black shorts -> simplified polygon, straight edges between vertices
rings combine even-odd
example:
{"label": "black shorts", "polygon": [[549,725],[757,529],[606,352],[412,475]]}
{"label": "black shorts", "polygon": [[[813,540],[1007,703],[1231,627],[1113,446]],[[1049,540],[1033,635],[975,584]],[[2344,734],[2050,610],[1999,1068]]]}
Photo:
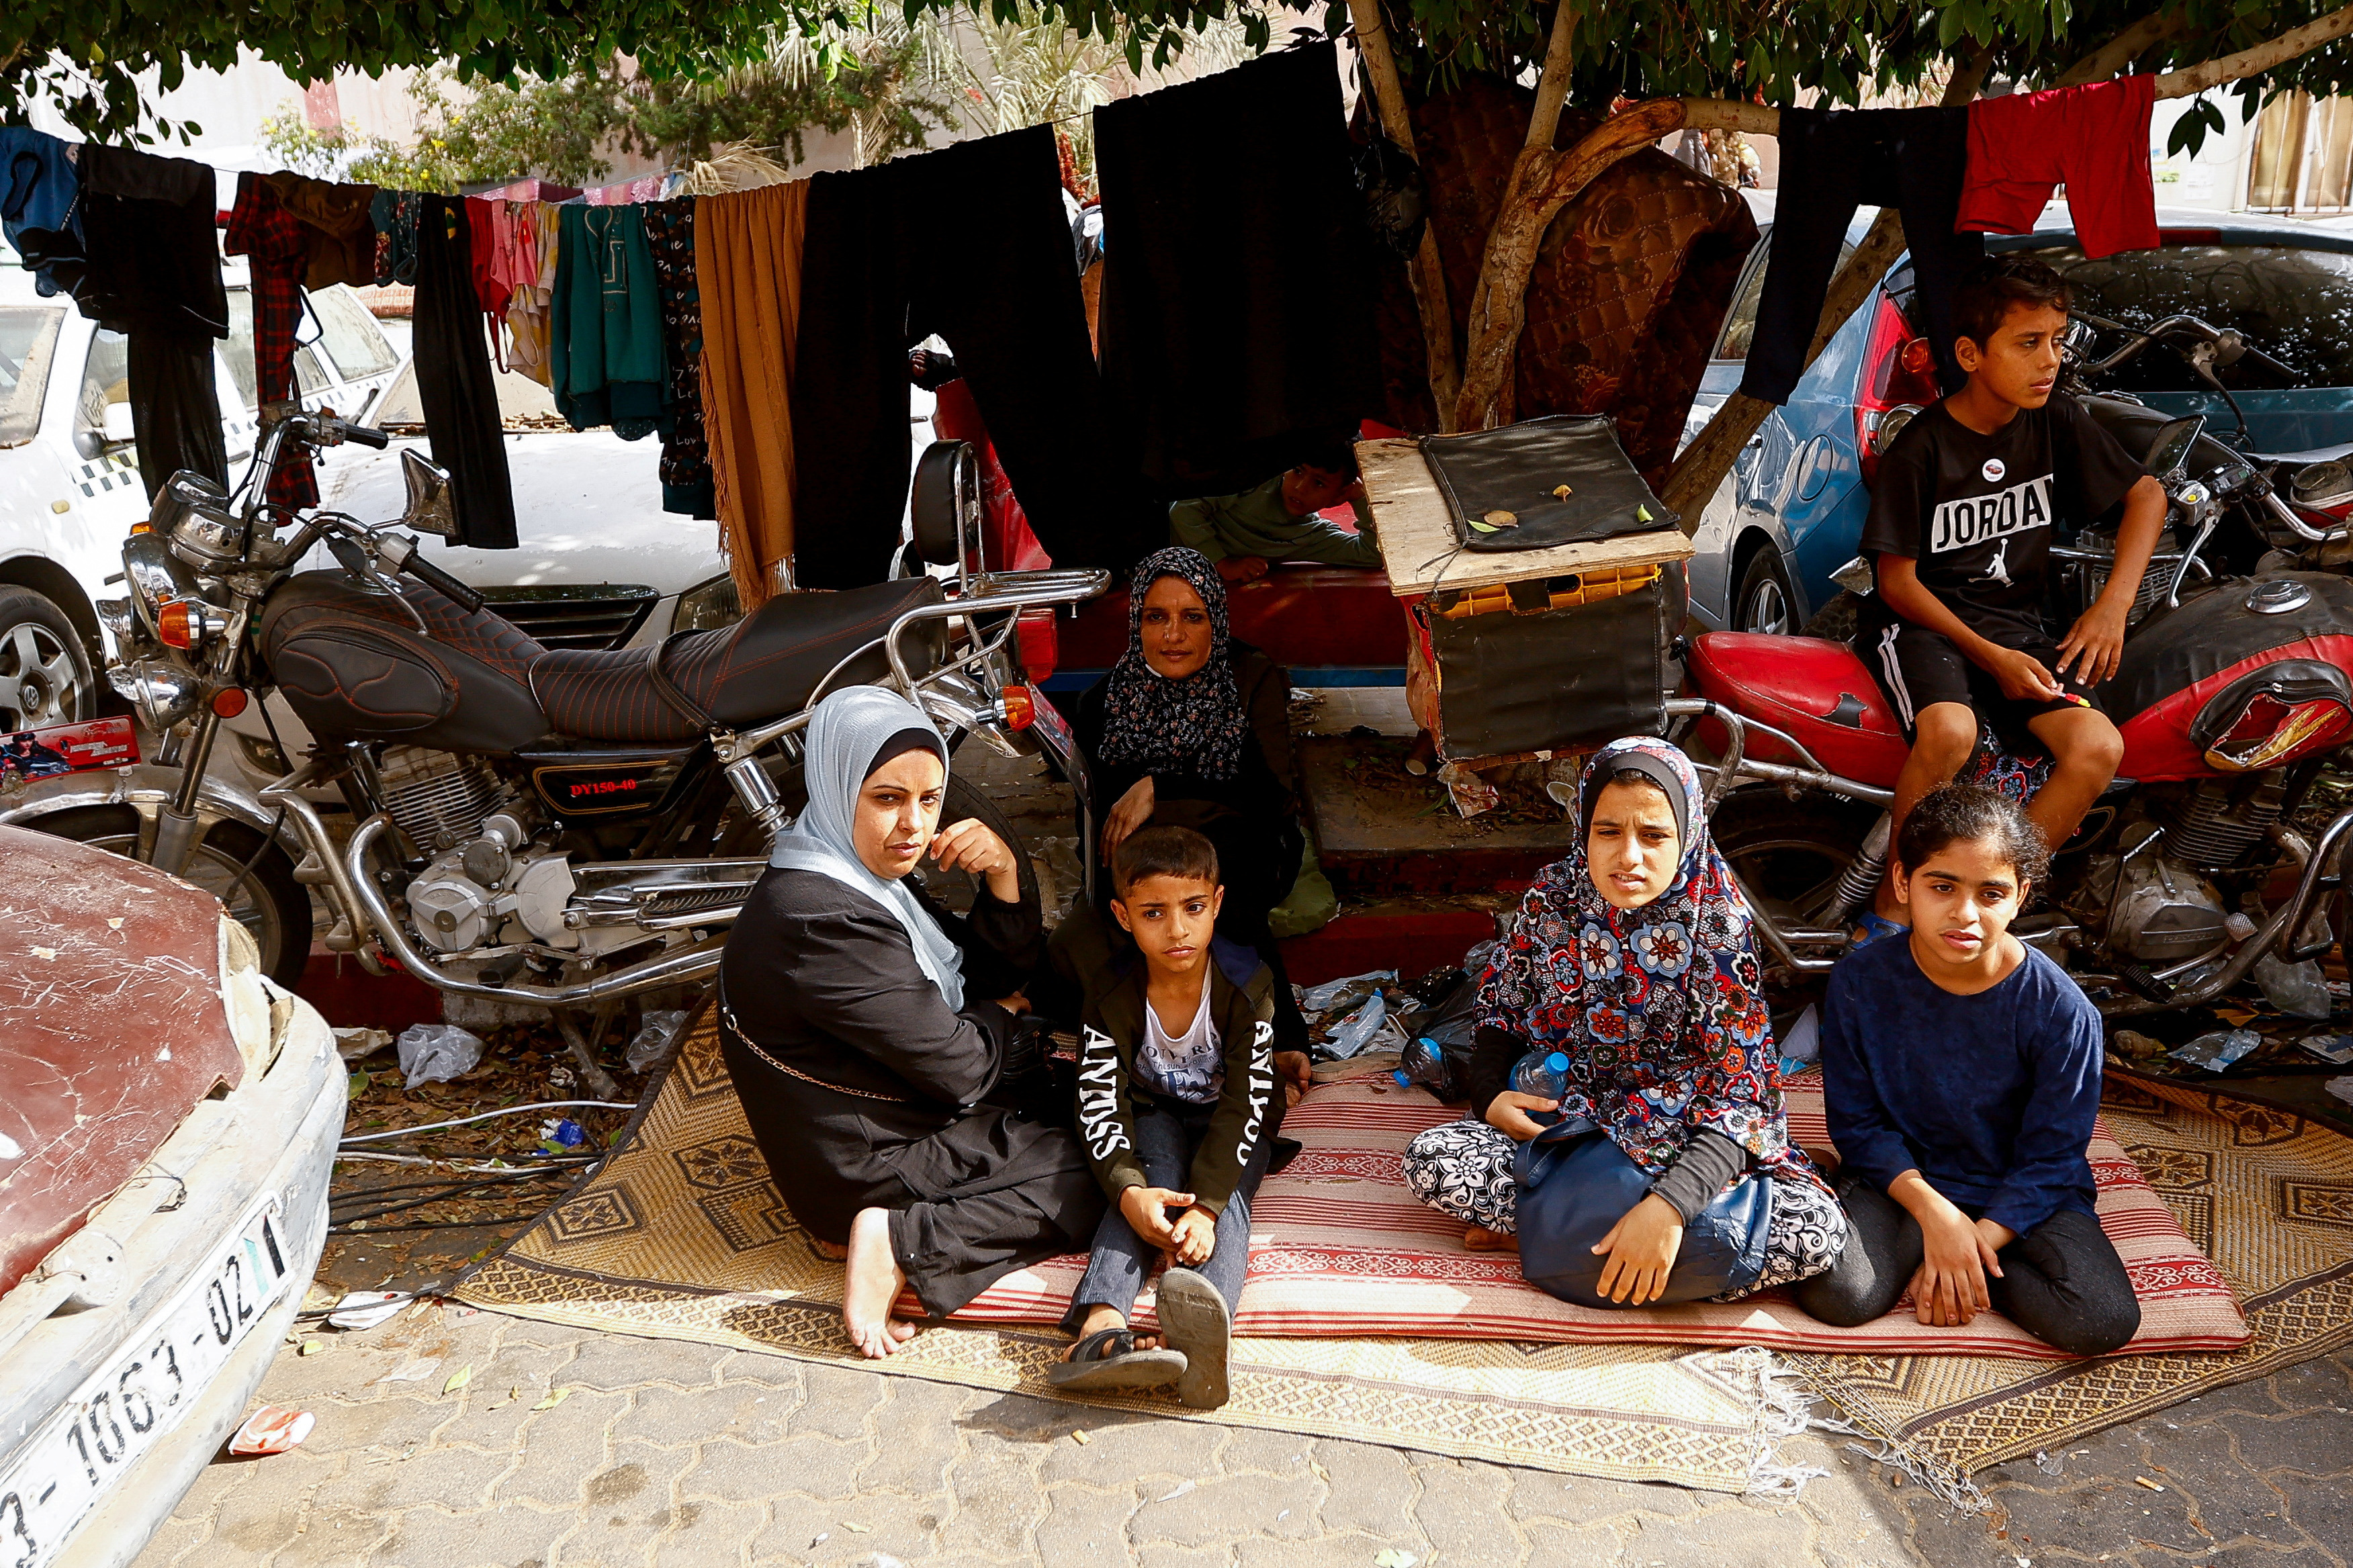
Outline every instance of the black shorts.
{"label": "black shorts", "polygon": [[[1916,738],[1916,714],[1937,702],[1957,702],[1973,709],[2013,749],[2021,744],[2035,745],[2026,726],[2039,715],[2081,707],[2103,711],[2094,688],[2081,683],[2072,672],[2058,677],[2061,687],[2082,701],[2014,700],[2004,695],[1995,676],[1969,659],[1947,637],[1911,623],[1884,621],[1862,626],[1856,647],[1894,710],[1908,741]],[[1991,642],[2030,655],[2056,674],[2059,657],[2056,642],[2042,632],[1994,627],[1979,631]]]}

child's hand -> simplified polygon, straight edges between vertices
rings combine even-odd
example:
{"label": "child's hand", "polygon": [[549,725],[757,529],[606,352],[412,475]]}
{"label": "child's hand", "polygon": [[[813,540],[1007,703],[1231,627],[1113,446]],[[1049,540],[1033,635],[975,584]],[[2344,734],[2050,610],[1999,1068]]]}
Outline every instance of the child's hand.
{"label": "child's hand", "polygon": [[1176,1233],[1166,1216],[1171,1207],[1184,1207],[1190,1213],[1194,1195],[1157,1187],[1132,1186],[1122,1190],[1119,1202],[1121,1213],[1137,1235],[1151,1246],[1166,1250],[1176,1245]]}
{"label": "child's hand", "polygon": [[1993,1237],[1957,1209],[1947,1204],[1944,1214],[1923,1221],[1924,1259],[1909,1285],[1917,1321],[1925,1326],[1962,1327],[1990,1305],[1986,1275],[2001,1276]]}
{"label": "child's hand", "polygon": [[2075,678],[2083,685],[2096,685],[2111,677],[2120,665],[2129,603],[2111,604],[2105,595],[2076,620],[2058,647],[2058,674],[2067,674],[2071,662],[2076,664]]}
{"label": "child's hand", "polygon": [[1515,1142],[1528,1142],[1545,1131],[1545,1124],[1535,1121],[1527,1112],[1533,1110],[1557,1111],[1562,1102],[1514,1090],[1505,1090],[1497,1094],[1488,1106],[1484,1119],[1488,1123]]}
{"label": "child's hand", "polygon": [[1204,1207],[1196,1205],[1187,1209],[1173,1225],[1173,1241],[1168,1247],[1179,1264],[1190,1268],[1207,1260],[1214,1247],[1216,1216]]}
{"label": "child's hand", "polygon": [[1296,1106],[1312,1086],[1312,1064],[1306,1053],[1294,1051],[1281,1051],[1273,1054],[1273,1065],[1277,1079],[1283,1088],[1285,1110]]}
{"label": "child's hand", "polygon": [[1997,647],[1988,667],[2005,696],[2016,700],[2055,700],[2064,696],[2064,691],[2050,672],[2036,658],[2017,650]]}

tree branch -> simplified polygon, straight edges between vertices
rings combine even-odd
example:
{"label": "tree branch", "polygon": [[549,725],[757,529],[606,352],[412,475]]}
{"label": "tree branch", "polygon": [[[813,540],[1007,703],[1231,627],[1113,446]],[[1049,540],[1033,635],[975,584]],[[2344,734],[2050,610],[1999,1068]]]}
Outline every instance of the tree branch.
{"label": "tree branch", "polygon": [[2051,88],[2072,87],[2109,79],[2152,46],[2185,29],[2187,21],[2178,12],[2169,14],[2163,7],[2145,16],[2052,80]]}
{"label": "tree branch", "polygon": [[2154,95],[2160,100],[2189,97],[2231,81],[2261,73],[2353,33],[2353,5],[2348,5],[2247,50],[2157,77]]}
{"label": "tree branch", "polygon": [[[1426,372],[1442,431],[1450,432],[1458,381],[1451,307],[1435,234],[1427,222],[1409,274],[1425,342]],[[1349,0],[1352,20],[1369,83],[1387,135],[1410,156],[1416,155],[1416,142],[1403,86],[1377,0]]]}

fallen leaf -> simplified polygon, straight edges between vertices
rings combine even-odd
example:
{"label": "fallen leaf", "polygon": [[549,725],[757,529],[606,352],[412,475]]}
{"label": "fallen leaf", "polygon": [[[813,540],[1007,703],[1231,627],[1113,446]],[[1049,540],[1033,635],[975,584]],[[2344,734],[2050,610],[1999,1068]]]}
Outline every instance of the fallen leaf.
{"label": "fallen leaf", "polygon": [[328,1348],[322,1341],[314,1338],[302,1340],[299,1345],[298,1355],[308,1356],[323,1352]]}
{"label": "fallen leaf", "polygon": [[1555,488],[1551,493],[1557,499],[1567,500],[1573,494],[1572,488],[1565,483]]}
{"label": "fallen leaf", "polygon": [[1638,504],[1637,510],[1637,518],[1639,521],[1649,522],[1654,521],[1652,514],[1649,511],[1646,505]]}
{"label": "fallen leaf", "polygon": [[470,1384],[472,1373],[471,1364],[468,1363],[450,1375],[445,1383],[442,1392],[447,1394],[460,1391]]}
{"label": "fallen leaf", "polygon": [[841,1521],[844,1528],[855,1533],[867,1533],[871,1532],[870,1527],[858,1523],[848,1521]]}
{"label": "fallen leaf", "polygon": [[1505,528],[1517,526],[1519,521],[1515,513],[1507,510],[1496,509],[1483,514],[1483,521],[1494,528]]}
{"label": "fallen leaf", "polygon": [[1413,1568],[1418,1560],[1414,1554],[1394,1548],[1384,1550],[1376,1555],[1374,1562],[1376,1568]]}
{"label": "fallen leaf", "polygon": [[532,1407],[533,1412],[542,1411],[553,1408],[564,1402],[568,1396],[571,1390],[567,1387],[553,1389],[536,1404]]}
{"label": "fallen leaf", "polygon": [[1468,521],[1469,527],[1477,531],[1483,533],[1491,533],[1498,531],[1496,528],[1479,520],[1473,519]]}

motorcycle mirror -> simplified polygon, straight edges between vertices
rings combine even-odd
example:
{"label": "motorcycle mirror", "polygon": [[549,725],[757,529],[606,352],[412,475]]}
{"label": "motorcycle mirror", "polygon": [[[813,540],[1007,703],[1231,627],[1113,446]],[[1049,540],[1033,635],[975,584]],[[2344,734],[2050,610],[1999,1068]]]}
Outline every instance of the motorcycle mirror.
{"label": "motorcycle mirror", "polygon": [[406,491],[406,504],[397,525],[453,541],[459,533],[455,515],[450,477],[448,472],[420,455],[414,447],[407,447],[402,452],[402,470]]}
{"label": "motorcycle mirror", "polygon": [[2158,427],[2143,462],[2148,472],[2169,484],[2185,468],[2192,447],[2203,430],[2206,416],[2197,415],[2168,421]]}

